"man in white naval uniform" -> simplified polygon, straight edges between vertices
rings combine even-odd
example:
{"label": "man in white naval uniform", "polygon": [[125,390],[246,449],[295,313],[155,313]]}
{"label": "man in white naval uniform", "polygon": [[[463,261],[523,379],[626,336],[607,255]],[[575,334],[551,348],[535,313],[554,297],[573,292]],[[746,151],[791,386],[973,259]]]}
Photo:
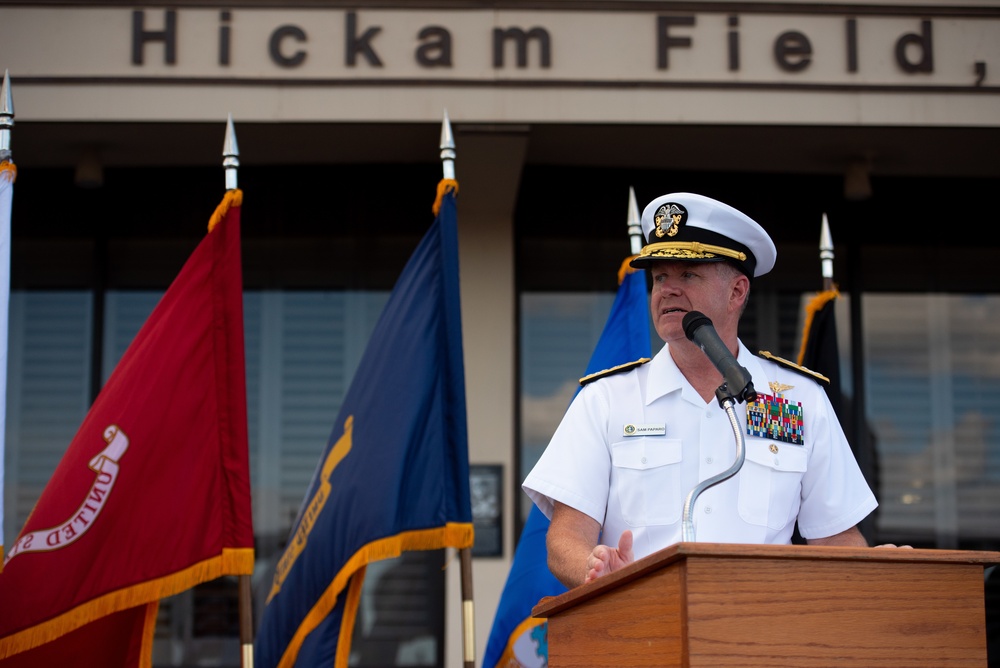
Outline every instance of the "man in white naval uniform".
{"label": "man in white naval uniform", "polygon": [[832,407],[815,374],[784,361],[756,357],[738,340],[737,331],[753,279],[771,270],[777,250],[765,230],[748,216],[721,202],[691,193],[674,193],[654,199],[643,211],[642,224],[647,243],[631,265],[650,269],[652,280],[650,307],[656,331],[667,345],[653,358],[588,377],[542,456],[524,482],[523,489],[551,521],[547,539],[550,569],[568,588],[587,582],[682,539],[682,511],[686,495],[699,483],[730,468],[736,457],[733,429],[715,394],[725,378],[701,348],[687,337],[681,322],[686,314],[698,310],[710,319],[724,345],[750,374],[759,398],[735,408],[746,429],[746,461],[737,475],[702,492],[692,512],[696,538],[705,542],[790,544],[795,524],[810,545],[868,546],[857,526],[878,504],[860,471]]}

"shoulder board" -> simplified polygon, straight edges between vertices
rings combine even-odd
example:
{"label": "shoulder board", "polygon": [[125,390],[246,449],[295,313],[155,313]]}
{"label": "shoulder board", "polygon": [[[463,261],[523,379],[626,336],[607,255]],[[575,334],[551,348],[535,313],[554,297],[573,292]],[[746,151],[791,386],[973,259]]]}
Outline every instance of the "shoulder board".
{"label": "shoulder board", "polygon": [[641,358],[634,361],[619,365],[587,375],[579,380],[580,385],[583,386],[598,379],[635,368],[650,361],[651,358]]}
{"label": "shoulder board", "polygon": [[817,381],[827,385],[830,385],[830,379],[823,375],[781,357],[776,356],[767,351],[758,351],[757,355],[765,359],[767,359],[801,374],[812,378]]}

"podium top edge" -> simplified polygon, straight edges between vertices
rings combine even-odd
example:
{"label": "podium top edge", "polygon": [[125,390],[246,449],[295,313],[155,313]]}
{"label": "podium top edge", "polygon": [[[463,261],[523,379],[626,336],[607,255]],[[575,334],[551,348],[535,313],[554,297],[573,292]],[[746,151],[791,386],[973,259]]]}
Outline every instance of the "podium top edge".
{"label": "podium top edge", "polygon": [[622,569],[554,597],[545,597],[532,609],[532,618],[546,618],[581,602],[600,595],[606,591],[674,563],[692,558],[737,559],[752,560],[757,559],[782,560],[854,561],[860,563],[910,563],[972,565],[985,567],[1000,563],[1000,552],[903,548],[845,547],[805,545],[731,544],[683,542],[674,544],[638,560]]}
{"label": "podium top edge", "polygon": [[845,559],[863,561],[876,561],[942,563],[962,563],[988,565],[1000,563],[1000,551],[985,551],[907,548],[846,547],[807,545],[794,545],[736,544],[684,542],[675,544],[644,558],[649,559],[658,555],[695,556],[706,556],[758,558],[809,559]]}

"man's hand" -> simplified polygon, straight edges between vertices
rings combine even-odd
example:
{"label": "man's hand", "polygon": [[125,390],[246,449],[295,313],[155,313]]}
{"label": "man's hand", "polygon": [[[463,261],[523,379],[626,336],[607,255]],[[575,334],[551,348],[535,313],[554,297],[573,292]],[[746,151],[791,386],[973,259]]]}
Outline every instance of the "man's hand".
{"label": "man's hand", "polygon": [[588,571],[584,583],[588,583],[601,576],[613,572],[634,561],[632,531],[626,530],[621,535],[617,549],[604,545],[597,545],[593,550],[587,560]]}

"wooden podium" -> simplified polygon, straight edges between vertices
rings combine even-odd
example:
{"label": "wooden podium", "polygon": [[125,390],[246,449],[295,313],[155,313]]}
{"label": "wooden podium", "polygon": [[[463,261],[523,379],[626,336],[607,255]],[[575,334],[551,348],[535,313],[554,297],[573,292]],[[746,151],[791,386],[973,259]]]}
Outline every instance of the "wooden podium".
{"label": "wooden podium", "polygon": [[983,668],[987,664],[984,595],[984,567],[1000,562],[1000,552],[876,548],[680,543],[641,559],[621,570],[559,596],[542,599],[533,610],[533,617],[548,618],[549,667],[602,666],[712,667],[847,666],[863,668],[942,668],[956,666]]}

